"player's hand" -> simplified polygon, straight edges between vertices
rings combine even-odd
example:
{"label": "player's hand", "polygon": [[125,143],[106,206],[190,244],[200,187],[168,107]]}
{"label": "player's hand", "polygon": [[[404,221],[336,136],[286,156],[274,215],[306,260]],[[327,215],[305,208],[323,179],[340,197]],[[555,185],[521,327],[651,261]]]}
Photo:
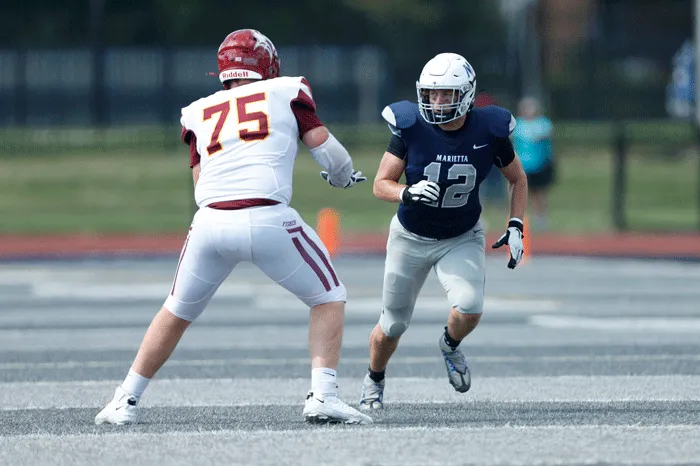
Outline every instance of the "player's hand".
{"label": "player's hand", "polygon": [[349,182],[344,186],[339,186],[333,183],[329,177],[329,173],[325,171],[320,172],[321,177],[325,180],[332,186],[342,188],[349,188],[353,186],[358,183],[366,181],[368,179],[364,176],[363,176],[361,171],[354,170],[352,174]]}
{"label": "player's hand", "polygon": [[425,180],[421,180],[421,181],[413,185],[404,188],[401,193],[401,199],[402,203],[407,204],[424,203],[429,204],[435,202],[439,199],[440,192],[440,188],[438,184],[434,182]]}
{"label": "player's hand", "polygon": [[496,249],[506,244],[508,244],[510,248],[510,259],[507,265],[507,268],[514,269],[522,259],[524,252],[524,248],[522,240],[523,236],[523,222],[517,219],[511,219],[508,224],[508,227],[506,231],[492,247],[492,248]]}

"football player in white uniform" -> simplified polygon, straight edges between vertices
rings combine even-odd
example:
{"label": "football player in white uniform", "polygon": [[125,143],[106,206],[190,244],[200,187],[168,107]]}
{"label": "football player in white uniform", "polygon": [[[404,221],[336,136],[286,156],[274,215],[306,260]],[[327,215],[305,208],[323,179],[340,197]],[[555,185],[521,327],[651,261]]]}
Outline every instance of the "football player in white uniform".
{"label": "football player in white uniform", "polygon": [[317,235],[289,205],[292,194],[292,177],[299,139],[309,148],[312,156],[324,169],[320,174],[333,187],[348,188],[367,179],[354,168],[349,154],[317,117],[309,83],[302,77],[280,77],[279,59],[273,43],[257,30],[243,29],[229,34],[218,49],[218,75],[224,89],[182,108],[182,141],[188,145],[198,210],[195,214],[182,250],[170,293],[148,329],[128,374],[110,402],[94,419],[97,424],[129,424],[137,422],[138,402],[150,380],[167,360],[186,329],[203,311],[220,285],[240,261],[252,262],[274,281],[294,294],[310,307],[309,342],[312,371],[311,389],[307,395],[303,415],[306,422],[331,422],[351,424],[372,424],[371,418],[349,406],[338,397],[336,374],[343,332],[346,290],[334,269],[326,249]]}

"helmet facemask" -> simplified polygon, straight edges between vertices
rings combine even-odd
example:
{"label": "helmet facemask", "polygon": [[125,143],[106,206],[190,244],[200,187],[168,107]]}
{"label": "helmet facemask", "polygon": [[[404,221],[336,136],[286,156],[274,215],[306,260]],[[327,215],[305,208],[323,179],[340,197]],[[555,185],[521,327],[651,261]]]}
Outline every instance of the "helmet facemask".
{"label": "helmet facemask", "polygon": [[[467,114],[471,107],[470,103],[466,97],[469,92],[468,85],[463,85],[458,88],[452,87],[424,86],[417,82],[417,93],[420,113],[427,122],[433,124],[444,124],[455,120]],[[435,91],[442,91],[441,103],[436,102],[437,98]],[[431,103],[431,90],[434,98]]]}

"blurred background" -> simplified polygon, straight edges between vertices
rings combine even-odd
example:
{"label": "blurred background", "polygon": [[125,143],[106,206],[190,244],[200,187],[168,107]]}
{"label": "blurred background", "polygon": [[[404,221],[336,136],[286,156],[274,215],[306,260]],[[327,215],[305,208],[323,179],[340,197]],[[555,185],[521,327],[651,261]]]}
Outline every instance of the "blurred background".
{"label": "blurred background", "polygon": [[[0,157],[2,185],[0,234],[179,233],[186,231],[194,209],[187,148],[180,143],[179,108],[220,88],[218,80],[206,74],[216,69],[216,48],[230,31],[254,27],[270,37],[279,51],[283,75],[306,75],[312,86],[320,117],[351,151],[357,167],[372,179],[391,135],[379,116],[383,107],[396,100],[415,100],[415,82],[425,62],[440,51],[465,55],[477,72],[477,105],[499,104],[523,120],[540,121],[516,137],[540,195],[528,213],[534,228],[552,233],[578,234],[619,232],[688,232],[700,230],[700,166],[695,118],[694,0],[335,0],[316,0],[235,2],[216,0],[80,0],[70,1],[2,0],[0,25]],[[302,152],[297,163],[293,205],[311,225],[320,209],[333,206],[341,213],[344,232],[384,234],[396,206],[375,200],[369,183],[350,192],[325,188],[312,159]],[[490,230],[501,230],[508,215],[504,180],[495,169],[480,192]],[[531,105],[519,105],[526,96]]]}

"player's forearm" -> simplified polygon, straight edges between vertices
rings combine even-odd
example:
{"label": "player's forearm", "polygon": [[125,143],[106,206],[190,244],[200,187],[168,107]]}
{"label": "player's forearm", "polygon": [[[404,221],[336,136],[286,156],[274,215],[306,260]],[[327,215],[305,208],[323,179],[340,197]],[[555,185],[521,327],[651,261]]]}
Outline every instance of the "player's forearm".
{"label": "player's forearm", "polygon": [[523,176],[524,177],[519,178],[513,182],[509,182],[510,206],[510,218],[514,218],[523,219],[524,217],[527,204],[528,189],[527,184],[527,178]]}
{"label": "player's forearm", "polygon": [[353,165],[351,157],[345,148],[337,140],[332,134],[328,132],[327,139],[321,144],[315,147],[310,148],[310,152],[314,160],[328,172],[333,184],[337,186],[344,186],[349,182],[353,172]]}
{"label": "player's forearm", "polygon": [[375,180],[373,187],[373,192],[376,197],[387,202],[401,202],[401,191],[406,186],[395,181],[387,179],[383,179],[381,180]]}

